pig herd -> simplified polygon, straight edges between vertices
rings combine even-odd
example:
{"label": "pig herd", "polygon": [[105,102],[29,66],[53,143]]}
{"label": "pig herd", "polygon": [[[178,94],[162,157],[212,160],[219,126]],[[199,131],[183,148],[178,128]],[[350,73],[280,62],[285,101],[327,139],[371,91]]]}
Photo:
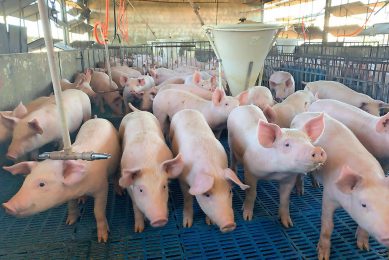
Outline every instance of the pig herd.
{"label": "pig herd", "polygon": [[[0,143],[10,144],[6,156],[17,163],[2,167],[13,174],[26,174],[23,185],[14,197],[2,204],[7,213],[15,216],[26,217],[68,202],[67,224],[74,224],[79,217],[78,203],[89,195],[95,199],[94,209],[99,243],[108,241],[109,226],[105,215],[108,190],[108,179],[113,178],[115,192],[121,196],[125,189],[132,199],[135,221],[134,232],[143,232],[146,218],[152,227],[163,227],[168,221],[168,180],[177,177],[184,197],[183,214],[183,227],[191,227],[193,223],[193,195],[205,214],[207,224],[216,224],[222,233],[232,231],[236,228],[232,203],[232,183],[247,193],[242,208],[244,220],[252,220],[258,180],[275,180],[279,182],[279,215],[282,225],[286,228],[294,226],[289,211],[289,198],[294,186],[301,196],[304,192],[302,182],[308,172],[313,182],[323,184],[321,235],[317,247],[319,259],[329,259],[334,210],[343,207],[358,224],[356,235],[358,249],[369,249],[369,234],[389,248],[389,180],[384,173],[389,157],[389,113],[381,117],[379,112],[389,108],[388,104],[352,90],[339,82],[319,81],[306,83],[305,89],[296,91],[293,75],[282,71],[275,72],[269,79],[269,87],[254,86],[234,97],[226,95],[224,89],[218,88],[216,73],[212,71],[198,71],[194,68],[186,67],[171,70],[164,68],[151,68],[146,76],[134,67],[114,66],[110,78],[103,70],[89,69],[76,75],[74,83],[62,79],[63,99],[70,132],[79,131],[71,149],[77,152],[92,151],[112,154],[108,160],[92,161],[26,161],[26,155],[51,142],[61,140],[61,131],[54,96],[41,97],[24,106],[21,102],[13,111],[0,112]],[[115,114],[124,115],[118,131],[107,119],[91,118],[91,103],[104,112],[107,105]],[[230,167],[225,149],[218,139],[223,129],[227,129],[230,152]],[[236,173],[238,163],[244,167],[244,180],[240,180]]]}

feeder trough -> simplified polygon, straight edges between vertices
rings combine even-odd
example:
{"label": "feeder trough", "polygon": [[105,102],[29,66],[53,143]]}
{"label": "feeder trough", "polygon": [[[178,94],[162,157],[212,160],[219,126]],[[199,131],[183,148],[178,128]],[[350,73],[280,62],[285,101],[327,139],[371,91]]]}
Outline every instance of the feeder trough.
{"label": "feeder trough", "polygon": [[[259,74],[262,70],[265,59],[276,37],[278,32],[282,27],[278,25],[273,25],[260,23],[256,24],[246,24],[242,24],[211,26],[202,26],[205,31],[212,34],[211,40],[214,44],[211,43],[217,56],[222,60],[222,64],[226,78],[230,88],[232,95],[236,95],[248,88],[250,86],[254,86]],[[262,74],[259,78],[261,81]]]}

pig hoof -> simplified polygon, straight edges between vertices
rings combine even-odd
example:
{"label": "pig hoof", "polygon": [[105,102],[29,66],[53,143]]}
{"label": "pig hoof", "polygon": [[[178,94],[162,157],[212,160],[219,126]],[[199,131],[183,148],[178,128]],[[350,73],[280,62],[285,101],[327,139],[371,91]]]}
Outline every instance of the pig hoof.
{"label": "pig hoof", "polygon": [[243,219],[247,221],[251,221],[253,217],[253,211],[251,210],[244,210],[243,215]]}
{"label": "pig hoof", "polygon": [[102,227],[98,227],[97,229],[98,235],[98,242],[101,243],[106,243],[108,240],[108,235],[109,229],[107,224],[103,225]]}
{"label": "pig hoof", "polygon": [[184,217],[183,222],[183,227],[185,228],[189,228],[191,227],[193,223],[193,219],[188,217]]}
{"label": "pig hoof", "polygon": [[206,224],[209,225],[213,225],[213,223],[211,219],[207,216],[206,217]]}
{"label": "pig hoof", "polygon": [[85,204],[87,200],[87,196],[83,196],[79,198],[78,199],[78,204]]}
{"label": "pig hoof", "polygon": [[320,242],[319,243],[317,248],[318,254],[318,259],[321,260],[329,260],[330,253],[330,249],[327,247],[322,246]]}
{"label": "pig hoof", "polygon": [[369,234],[365,231],[359,227],[358,227],[356,232],[357,242],[357,247],[361,250],[365,250],[369,251]]}
{"label": "pig hoof", "polygon": [[125,194],[125,190],[120,187],[121,186],[115,185],[114,189],[116,194],[119,196],[123,196]]}
{"label": "pig hoof", "polygon": [[79,214],[69,214],[67,218],[66,223],[68,225],[72,225],[78,220],[79,216]]}
{"label": "pig hoof", "polygon": [[291,216],[287,216],[285,217],[281,217],[281,222],[284,227],[287,228],[293,227],[293,223],[290,217]]}
{"label": "pig hoof", "polygon": [[136,223],[135,226],[134,230],[136,234],[137,233],[140,233],[144,231],[144,223]]}

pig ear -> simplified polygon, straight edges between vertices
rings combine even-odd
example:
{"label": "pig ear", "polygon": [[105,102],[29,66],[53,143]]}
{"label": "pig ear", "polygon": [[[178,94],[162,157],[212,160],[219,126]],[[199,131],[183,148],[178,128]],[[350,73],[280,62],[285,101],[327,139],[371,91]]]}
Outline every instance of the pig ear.
{"label": "pig ear", "polygon": [[153,68],[152,67],[149,71],[150,76],[152,76],[154,78],[158,78],[158,76],[156,70]]}
{"label": "pig ear", "polygon": [[4,112],[3,112],[1,113],[0,113],[2,120],[2,121],[7,128],[12,129],[14,128],[17,123],[18,123],[20,119],[19,118],[8,115]]}
{"label": "pig ear", "polygon": [[21,101],[18,106],[14,109],[12,113],[14,117],[20,118],[24,117],[28,113],[27,109],[23,104]]}
{"label": "pig ear", "polygon": [[249,91],[247,90],[246,90],[242,92],[238,95],[239,104],[242,105],[248,104]]}
{"label": "pig ear", "polygon": [[337,179],[335,183],[341,192],[348,194],[352,193],[358,186],[361,182],[363,178],[359,175],[347,165],[346,165],[342,167],[339,178]]}
{"label": "pig ear", "polygon": [[123,86],[127,84],[129,80],[130,79],[126,76],[120,76],[119,81],[119,83]]}
{"label": "pig ear", "polygon": [[207,174],[202,173],[195,176],[194,184],[190,187],[189,192],[192,195],[199,195],[207,192],[213,187],[214,183],[214,177]]}
{"label": "pig ear", "polygon": [[13,174],[13,175],[20,174],[28,174],[31,172],[32,168],[36,166],[38,162],[34,161],[24,161],[26,162],[21,162],[17,164],[15,164],[11,166],[4,166],[3,169]]}
{"label": "pig ear", "polygon": [[212,97],[212,101],[215,106],[221,105],[220,104],[220,103],[224,97],[225,95],[224,90],[222,90],[218,88],[213,92]]}
{"label": "pig ear", "polygon": [[320,115],[311,119],[305,124],[303,129],[306,134],[308,135],[311,140],[311,142],[315,142],[321,135],[323,133],[324,127],[324,113],[320,113]]}
{"label": "pig ear", "polygon": [[365,102],[362,102],[359,107],[361,109],[367,112],[368,112],[368,108],[367,105],[369,105]]}
{"label": "pig ear", "polygon": [[268,122],[273,123],[277,122],[276,121],[277,115],[275,111],[271,106],[267,105],[264,109],[263,111],[266,118],[267,118]]}
{"label": "pig ear", "polygon": [[228,168],[224,170],[224,175],[225,179],[229,180],[233,182],[239,186],[242,190],[245,190],[250,187],[249,186],[242,183],[239,179],[235,173],[235,172]]}
{"label": "pig ear", "polygon": [[293,87],[294,85],[294,83],[292,79],[290,77],[286,82],[286,87]]}
{"label": "pig ear", "polygon": [[75,184],[81,181],[86,175],[86,168],[84,163],[80,161],[72,160],[67,160],[63,161],[63,183],[68,186],[74,185]]}
{"label": "pig ear", "polygon": [[389,111],[388,113],[381,117],[379,119],[376,125],[376,131],[379,133],[389,132]]}
{"label": "pig ear", "polygon": [[274,88],[276,85],[276,83],[270,80],[269,81],[269,86],[270,88]]}
{"label": "pig ear", "polygon": [[262,120],[260,120],[258,126],[257,135],[260,146],[261,145],[266,148],[271,148],[276,140],[282,136],[282,132],[280,127],[278,125],[274,124],[268,123]]}
{"label": "pig ear", "polygon": [[144,78],[140,79],[139,80],[139,84],[142,86],[146,85],[144,84],[146,83]]}
{"label": "pig ear", "polygon": [[34,119],[28,122],[28,126],[38,134],[42,135],[43,134],[43,130],[39,124],[38,120],[36,119]]}
{"label": "pig ear", "polygon": [[163,161],[162,167],[161,165],[163,171],[167,173],[168,178],[175,178],[179,176],[182,172],[184,168],[184,162],[183,162],[181,154],[178,154],[174,159],[168,160],[164,162]]}
{"label": "pig ear", "polygon": [[198,84],[200,83],[202,78],[200,73],[199,71],[195,71],[193,75],[193,82],[194,84]]}
{"label": "pig ear", "polygon": [[217,77],[214,75],[213,75],[210,80],[211,84],[212,87],[216,87],[217,83]]}
{"label": "pig ear", "polygon": [[119,180],[119,185],[123,188],[125,188],[133,184],[136,178],[138,178],[141,174],[141,170],[139,169],[123,169],[121,175],[122,175]]}

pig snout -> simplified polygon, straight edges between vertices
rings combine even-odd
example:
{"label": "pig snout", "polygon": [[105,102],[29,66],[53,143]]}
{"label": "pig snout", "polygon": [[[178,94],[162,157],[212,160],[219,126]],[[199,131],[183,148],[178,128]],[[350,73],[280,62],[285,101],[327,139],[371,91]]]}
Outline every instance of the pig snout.
{"label": "pig snout", "polygon": [[160,217],[162,218],[158,218],[150,222],[151,226],[154,227],[161,227],[166,225],[168,221],[169,220],[165,217]]}
{"label": "pig snout", "polygon": [[7,212],[5,213],[15,216],[17,215],[17,211],[16,209],[11,203],[7,202],[5,203],[3,203],[2,206],[5,210]]}
{"label": "pig snout", "polygon": [[284,99],[280,98],[276,97],[275,100],[277,103],[281,103],[283,100]]}
{"label": "pig snout", "polygon": [[326,152],[320,147],[315,147],[312,152],[311,155],[312,161],[317,164],[322,164],[326,161],[327,157]]}
{"label": "pig snout", "polygon": [[389,237],[384,237],[386,238],[379,238],[378,241],[382,244],[387,247],[389,247]]}
{"label": "pig snout", "polygon": [[230,222],[225,224],[221,226],[220,227],[220,231],[224,233],[226,232],[230,232],[234,230],[236,227],[236,223],[232,222]]}

